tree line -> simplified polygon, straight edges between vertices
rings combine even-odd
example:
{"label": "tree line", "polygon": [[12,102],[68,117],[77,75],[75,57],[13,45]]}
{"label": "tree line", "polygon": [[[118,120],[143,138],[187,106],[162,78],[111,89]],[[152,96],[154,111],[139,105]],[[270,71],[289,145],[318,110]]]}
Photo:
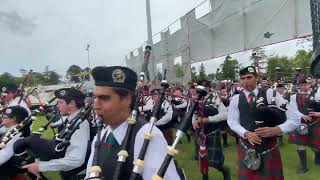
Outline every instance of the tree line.
{"label": "tree line", "polygon": [[[288,79],[292,79],[297,72],[298,68],[305,76],[309,76],[309,68],[311,61],[312,52],[303,49],[297,51],[293,57],[274,55],[270,56],[266,56],[264,48],[257,48],[252,51],[252,54],[249,59],[252,65],[256,67],[262,77],[265,77],[271,80],[283,79],[284,80]],[[230,55],[226,56],[224,61],[217,69],[216,73],[207,74],[206,69],[203,63],[197,68],[193,66],[191,69],[191,77],[193,81],[204,80],[239,80],[239,70],[245,66],[239,63],[237,59],[233,59]]]}
{"label": "tree line", "polygon": [[[296,56],[291,57],[274,55],[267,57],[263,48],[257,48],[252,51],[250,59],[251,64],[258,68],[261,75],[269,79],[273,80],[281,78],[286,79],[291,79],[296,73],[296,68],[301,68],[301,72],[308,75],[312,52],[304,50],[298,50],[295,55]],[[61,83],[64,77],[69,82],[78,83],[84,79],[89,80],[89,67],[82,68],[77,65],[71,65],[66,72],[65,77],[46,66],[42,72],[32,72],[32,79],[29,83],[30,86],[45,85],[53,85]],[[225,58],[223,63],[218,67],[216,72],[212,73],[207,73],[203,62],[197,70],[194,66],[191,69],[191,77],[193,81],[204,80],[237,80],[239,71],[244,66],[235,59],[228,55]],[[12,83],[20,84],[28,73],[28,70],[20,69],[21,76],[14,76],[8,72],[0,74],[0,86]],[[176,77],[183,77],[184,75],[183,69],[181,64],[176,64],[175,67]]]}
{"label": "tree line", "polygon": [[[39,72],[33,71],[31,81],[29,82],[29,86],[46,85],[55,85],[61,83],[63,80],[63,76],[55,71],[56,70],[51,70],[50,71],[49,66],[46,66],[43,72]],[[70,82],[77,83],[83,80],[83,79],[88,80],[89,80],[89,68],[87,67],[83,69],[79,66],[75,65],[71,65],[66,72],[65,79]],[[4,86],[5,85],[14,83],[16,84],[20,84],[24,79],[29,72],[29,71],[24,69],[20,69],[21,76],[15,76],[8,72],[4,72],[3,74],[0,74],[0,86]]]}

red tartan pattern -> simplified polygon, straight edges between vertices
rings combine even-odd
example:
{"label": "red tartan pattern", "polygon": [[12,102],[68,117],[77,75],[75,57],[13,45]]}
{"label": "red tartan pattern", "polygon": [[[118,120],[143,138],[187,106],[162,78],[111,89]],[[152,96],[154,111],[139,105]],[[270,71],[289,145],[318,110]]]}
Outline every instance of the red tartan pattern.
{"label": "red tartan pattern", "polygon": [[[262,163],[261,167],[258,171],[254,171],[247,169],[245,165],[242,161],[243,158],[245,153],[243,147],[239,147],[242,145],[239,145],[237,149],[238,157],[239,157],[238,166],[238,179],[241,180],[282,180],[284,179],[283,175],[283,171],[281,157],[279,149],[277,148],[270,152],[266,154],[261,156],[262,158]],[[273,142],[267,147],[274,147],[275,143]],[[241,140],[244,141],[246,140]]]}
{"label": "red tartan pattern", "polygon": [[310,148],[320,149],[320,124],[318,123],[309,128],[309,134],[305,135],[301,135],[295,132],[295,131],[290,133],[289,136],[289,140],[288,138],[289,143],[306,146],[312,147]]}

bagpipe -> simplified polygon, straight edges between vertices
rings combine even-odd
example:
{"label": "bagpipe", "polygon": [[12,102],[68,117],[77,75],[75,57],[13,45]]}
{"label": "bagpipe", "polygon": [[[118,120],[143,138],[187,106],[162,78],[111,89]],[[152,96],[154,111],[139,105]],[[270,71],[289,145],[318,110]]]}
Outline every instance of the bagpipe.
{"label": "bagpipe", "polygon": [[18,96],[20,97],[18,103],[19,105],[21,102],[22,101],[26,101],[28,97],[30,94],[25,92],[25,90],[29,85],[29,83],[32,77],[32,74],[33,70],[30,70],[28,74],[27,74],[25,78],[20,85],[18,91]]}
{"label": "bagpipe", "polygon": [[[266,89],[260,89],[259,92],[260,96],[258,96],[256,102],[256,106],[252,110],[252,116],[254,121],[254,125],[250,131],[254,131],[256,129],[264,127],[274,127],[284,123],[286,120],[286,115],[285,113],[287,109],[285,101],[281,106],[277,106],[276,102],[277,94],[276,89],[273,89],[273,94],[271,99],[271,103],[269,104],[266,98]],[[271,142],[275,141],[273,137],[267,137],[263,138],[261,144],[258,145],[254,145],[254,147],[250,147],[240,140],[240,142],[245,151],[244,157],[242,161],[246,166],[249,170],[255,171],[260,169],[262,162],[262,155],[266,154],[273,150],[277,147],[277,142],[269,148]]]}
{"label": "bagpipe", "polygon": [[[33,121],[37,119],[36,116],[39,111],[35,110],[37,111],[31,111],[31,114],[19,123],[16,127],[11,130],[6,132],[5,135],[1,138],[0,145],[0,150],[4,149],[7,145],[12,139],[14,137],[20,133],[21,133],[20,137],[28,137],[30,134],[30,127]],[[21,167],[27,164],[27,162],[35,161],[34,160],[34,158],[24,155],[20,155],[22,156],[14,156],[6,163],[10,162],[10,166],[14,168],[18,168],[18,170],[19,170],[23,169]]]}
{"label": "bagpipe", "polygon": [[103,125],[101,120],[100,119],[97,123],[97,132],[95,144],[94,146],[95,148],[94,154],[92,162],[92,166],[90,167],[88,180],[101,180],[101,178],[100,174],[102,171],[100,166],[99,165],[99,158],[98,153],[101,141],[101,133]]}
{"label": "bagpipe", "polygon": [[6,146],[8,142],[10,142],[11,139],[19,133],[23,133],[23,132],[26,128],[30,128],[30,126],[32,123],[32,121],[36,119],[35,114],[39,111],[33,111],[31,115],[26,118],[14,128],[11,130],[6,132],[5,135],[1,138],[0,145],[0,150],[4,149]]}
{"label": "bagpipe", "polygon": [[178,129],[176,133],[176,136],[172,145],[168,147],[168,152],[159,169],[157,173],[157,174],[152,177],[153,180],[159,180],[163,179],[169,165],[172,159],[172,158],[178,154],[178,150],[176,150],[176,147],[179,142],[190,127],[191,127],[193,114],[198,106],[199,102],[207,93],[204,87],[202,86],[197,86],[196,90],[197,92],[196,98],[192,100],[188,111],[185,116],[183,120],[180,124]]}
{"label": "bagpipe", "polygon": [[[287,107],[286,101],[282,104],[279,106],[277,106],[276,101],[277,93],[276,89],[273,89],[273,93],[270,105],[267,101],[267,99],[265,99],[266,95],[264,97],[263,95],[259,97],[256,101],[256,108],[253,109],[253,115],[255,122],[256,126],[255,129],[261,127],[273,127],[281,124],[285,122],[286,121],[286,117],[285,113],[287,109],[286,105]],[[261,94],[265,94],[266,92],[263,93],[264,90],[260,88]]]}
{"label": "bagpipe", "polygon": [[135,180],[139,178],[141,175],[143,168],[144,160],[149,144],[150,141],[152,137],[152,133],[153,127],[154,127],[156,122],[159,118],[162,104],[164,102],[165,98],[165,91],[169,86],[169,85],[166,81],[162,81],[161,85],[162,87],[161,91],[154,106],[152,111],[152,115],[149,122],[150,124],[150,128],[149,128],[147,133],[145,134],[143,144],[138,156],[138,159],[134,161],[134,166],[131,174],[129,179],[131,180]]}
{"label": "bagpipe", "polygon": [[21,156],[29,152],[34,156],[40,159],[40,160],[47,161],[52,159],[56,159],[64,157],[68,146],[70,145],[70,140],[75,131],[77,130],[82,122],[86,120],[87,116],[92,112],[93,107],[92,102],[90,102],[82,108],[78,114],[71,120],[68,123],[64,129],[58,134],[57,134],[55,138],[51,140],[43,139],[38,134],[34,134],[29,137],[24,138],[19,140],[14,144],[13,149],[16,156]]}
{"label": "bagpipe", "polygon": [[[317,88],[313,89],[312,90],[310,93],[305,94],[305,95],[307,99],[305,104],[306,108],[306,111],[309,115],[309,112],[320,112],[320,102],[317,102],[315,99],[315,95],[317,91]],[[297,126],[296,132],[301,135],[308,135],[309,133],[309,128],[318,123],[319,121],[319,119],[316,119],[309,123],[304,121],[302,121],[298,127]],[[298,93],[297,96],[299,95]]]}

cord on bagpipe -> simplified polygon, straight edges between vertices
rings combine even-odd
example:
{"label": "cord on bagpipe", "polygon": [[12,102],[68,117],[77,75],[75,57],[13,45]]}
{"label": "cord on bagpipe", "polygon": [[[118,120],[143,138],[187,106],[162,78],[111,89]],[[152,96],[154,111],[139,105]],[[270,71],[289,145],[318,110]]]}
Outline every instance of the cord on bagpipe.
{"label": "cord on bagpipe", "polygon": [[177,155],[178,154],[178,150],[176,150],[176,147],[179,142],[190,127],[191,127],[193,114],[196,109],[197,107],[198,109],[199,102],[207,93],[204,86],[197,86],[196,90],[197,92],[196,98],[192,101],[191,102],[189,109],[181,123],[177,131],[175,140],[171,146],[168,146],[168,152],[157,173],[157,174],[152,177],[152,180],[162,180],[173,157]]}

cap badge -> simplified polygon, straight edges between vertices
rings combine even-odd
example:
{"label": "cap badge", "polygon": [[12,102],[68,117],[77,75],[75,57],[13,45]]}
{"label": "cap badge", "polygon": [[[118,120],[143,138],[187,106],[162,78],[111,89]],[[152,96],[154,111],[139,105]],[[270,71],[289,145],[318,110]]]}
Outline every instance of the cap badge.
{"label": "cap badge", "polygon": [[6,112],[6,114],[11,114],[12,113],[12,109],[7,109]]}
{"label": "cap badge", "polygon": [[6,91],[6,87],[2,87],[2,92],[5,92]]}
{"label": "cap badge", "polygon": [[248,67],[248,71],[251,73],[255,72],[253,71],[255,70],[251,67]]}
{"label": "cap badge", "polygon": [[126,78],[125,73],[120,69],[115,69],[112,73],[113,82],[120,83],[124,83],[124,82]]}
{"label": "cap badge", "polygon": [[60,92],[60,96],[65,96],[66,95],[66,91],[65,90],[61,90]]}
{"label": "cap badge", "polygon": [[310,96],[310,100],[313,101],[316,99],[312,96]]}

